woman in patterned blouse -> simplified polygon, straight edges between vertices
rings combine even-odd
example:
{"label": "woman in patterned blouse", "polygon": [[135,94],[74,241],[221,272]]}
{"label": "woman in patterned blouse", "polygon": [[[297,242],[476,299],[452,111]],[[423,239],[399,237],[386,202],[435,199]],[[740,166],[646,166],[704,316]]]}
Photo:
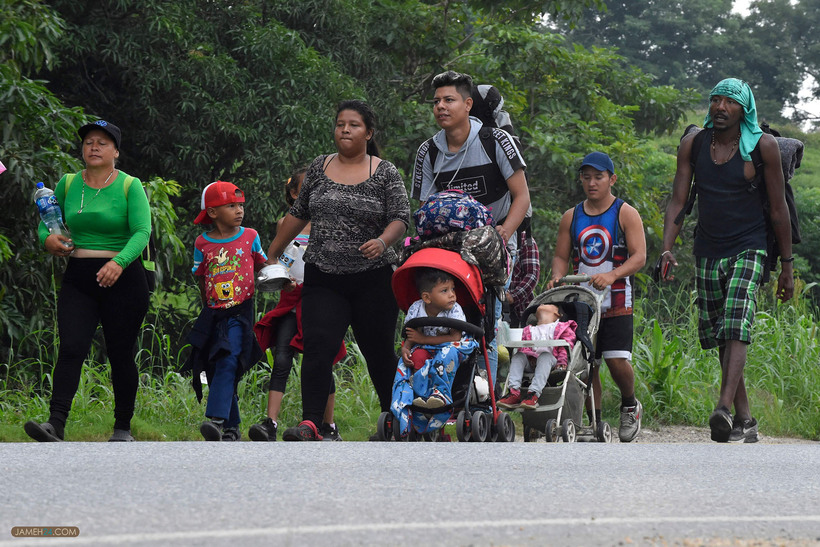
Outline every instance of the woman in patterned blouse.
{"label": "woman in patterned blouse", "polygon": [[390,283],[396,256],[391,246],[401,238],[409,223],[409,202],[404,184],[395,166],[379,157],[378,148],[373,139],[375,132],[375,116],[370,106],[361,101],[343,101],[338,107],[334,135],[337,153],[319,156],[312,162],[296,202],[284,219],[268,252],[271,262],[275,261],[287,245],[308,222],[312,222],[311,243],[305,254],[305,275],[302,299],[302,319],[304,342],[302,373],[303,421],[285,431],[282,440],[322,440],[319,430],[332,379],[332,362],[348,328],[352,327],[357,342],[366,362],[382,411],[389,411],[393,376],[396,368],[395,337],[398,310]]}

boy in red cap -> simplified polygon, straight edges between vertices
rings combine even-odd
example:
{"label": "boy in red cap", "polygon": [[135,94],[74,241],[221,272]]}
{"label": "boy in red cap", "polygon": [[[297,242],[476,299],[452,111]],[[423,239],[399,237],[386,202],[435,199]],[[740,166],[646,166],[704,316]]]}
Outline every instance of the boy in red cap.
{"label": "boy in red cap", "polygon": [[194,223],[212,225],[212,229],[199,236],[195,241],[193,273],[197,277],[203,304],[203,308],[189,337],[193,350],[185,369],[193,370],[192,384],[200,401],[202,397],[200,374],[204,369],[210,387],[206,411],[207,420],[200,427],[201,434],[207,441],[236,441],[240,439],[239,425],[240,419],[236,387],[242,374],[258,361],[262,354],[253,332],[255,315],[253,304],[255,273],[267,261],[257,231],[242,226],[245,199],[242,191],[230,182],[217,181],[208,185],[203,191],[200,212]]}

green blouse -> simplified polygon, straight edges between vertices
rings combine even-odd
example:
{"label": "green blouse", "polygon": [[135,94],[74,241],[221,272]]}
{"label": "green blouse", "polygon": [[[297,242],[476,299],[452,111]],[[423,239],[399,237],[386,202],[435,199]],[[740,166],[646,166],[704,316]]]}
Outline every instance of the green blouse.
{"label": "green blouse", "polygon": [[[139,179],[132,177],[126,193],[125,181],[128,175],[120,170],[116,179],[109,185],[98,191],[83,184],[82,171],[75,174],[66,194],[66,180],[70,175],[64,175],[58,183],[55,192],[55,196],[63,212],[64,222],[71,233],[71,238],[77,248],[114,251],[118,253],[112,260],[124,268],[137,259],[148,243],[151,230],[150,208],[146,194]],[[41,220],[38,231],[40,241],[43,245],[50,232]],[[82,213],[79,212],[82,202]]]}

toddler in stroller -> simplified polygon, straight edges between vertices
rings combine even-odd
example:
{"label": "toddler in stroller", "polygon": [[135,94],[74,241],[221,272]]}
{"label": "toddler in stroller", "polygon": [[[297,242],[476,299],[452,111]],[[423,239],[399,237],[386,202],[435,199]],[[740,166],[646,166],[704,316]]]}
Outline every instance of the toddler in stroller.
{"label": "toddler in stroller", "polygon": [[[574,320],[561,321],[562,315],[556,304],[540,304],[535,311],[537,324],[525,326],[522,333],[522,340],[540,341],[545,340],[564,340],[569,345],[524,347],[512,356],[507,380],[510,393],[498,402],[499,407],[510,409],[520,408],[533,409],[538,408],[538,400],[552,370],[566,370],[568,361],[569,350],[575,342],[577,324]],[[522,400],[521,387],[525,368],[530,372],[534,367],[534,374],[526,395]]]}
{"label": "toddler in stroller", "polygon": [[[536,408],[526,408],[519,406],[519,411],[523,411],[522,422],[525,442],[537,440],[542,434],[549,443],[561,439],[566,442],[585,441],[611,442],[611,429],[608,423],[597,419],[593,413],[587,426],[582,424],[585,403],[594,399],[594,389],[590,380],[592,371],[596,365],[594,348],[600,321],[602,296],[585,287],[574,285],[565,285],[550,289],[536,297],[527,308],[523,316],[532,321],[531,315],[545,304],[556,305],[559,311],[576,324],[574,331],[576,343],[572,344],[560,339],[548,340],[524,340],[523,329],[514,329],[502,324],[502,342],[506,347],[523,351],[529,348],[565,346],[569,352],[567,365],[562,372],[555,368],[547,379],[539,397]],[[577,283],[589,280],[587,275],[570,275],[561,279],[562,283]],[[528,376],[525,372],[521,385],[526,385]],[[508,388],[514,385],[508,373]],[[508,396],[498,402],[506,401]]]}
{"label": "toddler in stroller", "polygon": [[[432,268],[444,272],[453,278],[456,298],[466,320],[449,317],[428,317],[435,309],[424,308],[423,315],[406,321],[405,329],[421,330],[425,327],[446,327],[456,341],[445,342],[445,346],[427,346],[423,343],[403,344],[403,349],[413,350],[409,360],[400,358],[395,379],[391,411],[380,414],[376,430],[380,440],[441,439],[439,434],[448,421],[455,418],[458,440],[513,442],[516,431],[510,415],[497,410],[495,396],[485,370],[479,371],[479,360],[487,368],[487,333],[495,330],[492,314],[487,314],[493,294],[485,290],[481,271],[475,264],[467,262],[460,253],[430,246],[413,252],[393,274],[392,287],[399,307],[409,313],[410,309],[422,293],[415,284],[418,270]],[[427,350],[431,357],[423,360],[422,368],[415,370],[411,362],[420,350]],[[445,404],[433,396],[436,388],[443,396]],[[482,380],[489,392],[482,393],[480,387]],[[436,284],[443,281],[436,272]],[[450,284],[444,279],[443,287]],[[418,354],[419,362],[424,354]]]}
{"label": "toddler in stroller", "polygon": [[466,322],[466,316],[457,301],[454,277],[436,268],[419,268],[415,273],[415,283],[420,296],[408,309],[405,319],[405,340],[402,345],[402,358],[399,363],[394,381],[391,410],[398,421],[400,438],[409,435],[410,421],[410,404],[419,409],[428,409],[432,414],[418,413],[413,416],[415,429],[420,433],[441,429],[452,412],[443,408],[452,406],[451,386],[458,367],[477,346],[476,341],[464,332],[447,326],[426,326],[414,327],[413,319],[430,318],[445,318]]}

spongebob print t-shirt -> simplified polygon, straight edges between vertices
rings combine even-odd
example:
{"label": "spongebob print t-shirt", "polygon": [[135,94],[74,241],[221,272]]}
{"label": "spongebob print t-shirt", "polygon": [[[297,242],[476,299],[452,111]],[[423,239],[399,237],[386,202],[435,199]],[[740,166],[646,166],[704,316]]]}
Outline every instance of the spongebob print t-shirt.
{"label": "spongebob print t-shirt", "polygon": [[195,242],[193,274],[197,276],[204,276],[207,305],[211,308],[229,308],[242,303],[253,296],[255,279],[254,265],[263,263],[268,259],[262,249],[260,239],[257,232],[251,228],[240,227],[240,231],[235,237],[227,239],[214,239],[206,233],[199,236]]}

